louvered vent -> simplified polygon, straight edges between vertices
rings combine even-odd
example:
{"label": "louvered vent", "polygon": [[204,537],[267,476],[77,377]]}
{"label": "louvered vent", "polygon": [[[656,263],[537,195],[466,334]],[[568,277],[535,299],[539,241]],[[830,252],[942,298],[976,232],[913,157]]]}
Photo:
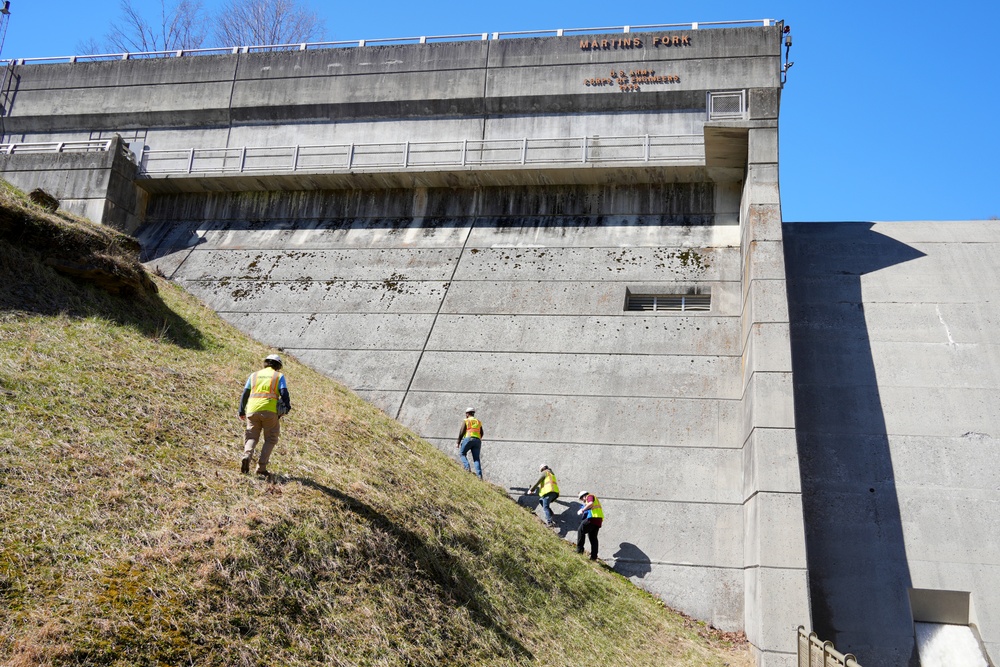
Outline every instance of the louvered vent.
{"label": "louvered vent", "polygon": [[743,91],[735,91],[731,92],[708,92],[708,116],[710,120],[741,119],[745,117],[746,109],[746,98]]}
{"label": "louvered vent", "polygon": [[631,311],[671,311],[680,312],[709,311],[711,306],[711,294],[661,295],[651,295],[629,294],[627,299],[626,310]]}

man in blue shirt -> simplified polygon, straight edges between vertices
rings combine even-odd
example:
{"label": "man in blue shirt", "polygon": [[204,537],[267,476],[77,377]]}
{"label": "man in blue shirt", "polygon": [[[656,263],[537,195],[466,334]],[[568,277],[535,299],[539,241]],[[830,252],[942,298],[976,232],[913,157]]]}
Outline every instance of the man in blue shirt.
{"label": "man in blue shirt", "polygon": [[289,393],[284,375],[279,372],[283,365],[279,355],[268,355],[264,361],[265,368],[250,375],[246,383],[240,400],[239,417],[246,424],[244,453],[241,463],[241,473],[248,474],[254,450],[263,432],[264,440],[257,466],[257,475],[268,476],[267,465],[270,455],[280,436],[280,427],[279,418],[291,410]]}

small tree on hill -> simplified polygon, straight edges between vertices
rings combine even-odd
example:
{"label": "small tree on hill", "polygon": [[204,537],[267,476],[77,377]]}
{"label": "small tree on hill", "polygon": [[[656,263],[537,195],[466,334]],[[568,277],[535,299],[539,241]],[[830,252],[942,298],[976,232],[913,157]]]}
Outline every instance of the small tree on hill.
{"label": "small tree on hill", "polygon": [[292,0],[229,0],[223,9],[216,23],[215,36],[218,43],[226,46],[249,45],[268,45],[307,42],[322,39],[326,26],[316,13]]}

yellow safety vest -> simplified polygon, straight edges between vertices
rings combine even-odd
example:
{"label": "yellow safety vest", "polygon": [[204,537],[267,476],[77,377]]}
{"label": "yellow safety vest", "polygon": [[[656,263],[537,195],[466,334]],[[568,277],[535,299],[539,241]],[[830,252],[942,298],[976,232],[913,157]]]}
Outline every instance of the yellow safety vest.
{"label": "yellow safety vest", "polygon": [[545,478],[541,488],[539,491],[539,496],[543,496],[551,492],[559,493],[556,477],[549,469],[545,473]]}
{"label": "yellow safety vest", "polygon": [[600,502],[597,497],[592,495],[593,501],[592,507],[589,509],[590,514],[590,518],[596,518],[603,519],[604,517],[603,511]]}
{"label": "yellow safety vest", "polygon": [[246,414],[261,412],[277,412],[278,396],[278,387],[282,374],[271,368],[267,368],[251,374],[250,381],[251,392],[246,407]]}
{"label": "yellow safety vest", "polygon": [[481,439],[482,435],[482,425],[481,421],[474,417],[468,417],[464,420],[466,429],[465,433],[465,437],[471,437]]}

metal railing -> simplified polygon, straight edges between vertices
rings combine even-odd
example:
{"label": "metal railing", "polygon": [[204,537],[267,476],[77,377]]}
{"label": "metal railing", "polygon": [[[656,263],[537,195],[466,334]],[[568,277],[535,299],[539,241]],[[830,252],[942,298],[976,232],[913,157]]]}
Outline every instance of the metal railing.
{"label": "metal railing", "polygon": [[806,633],[804,626],[798,626],[798,667],[862,667],[853,654],[842,654],[838,652],[830,641],[821,641],[814,632]]}
{"label": "metal railing", "polygon": [[497,40],[506,38],[555,37],[583,34],[599,34],[645,32],[667,29],[693,30],[760,25],[766,27],[776,24],[777,20],[765,18],[748,20],[618,26],[521,31],[492,32],[429,36],[293,43],[285,44],[259,45],[117,53],[25,58],[0,61],[17,65],[69,63],[84,62],[233,54],[272,51],[303,51],[315,49],[361,47],[375,45],[423,44],[431,42]]}
{"label": "metal railing", "polygon": [[15,143],[0,143],[0,154],[51,153],[108,151],[111,145],[112,139],[104,140],[75,141],[59,142]]}
{"label": "metal railing", "polygon": [[569,165],[621,163],[697,164],[704,161],[704,144],[702,135],[643,135],[618,137],[585,137],[544,139],[460,140],[452,141],[349,144],[143,150],[139,171],[146,176],[178,174],[218,174],[357,171],[396,169],[432,169],[540,165]]}

